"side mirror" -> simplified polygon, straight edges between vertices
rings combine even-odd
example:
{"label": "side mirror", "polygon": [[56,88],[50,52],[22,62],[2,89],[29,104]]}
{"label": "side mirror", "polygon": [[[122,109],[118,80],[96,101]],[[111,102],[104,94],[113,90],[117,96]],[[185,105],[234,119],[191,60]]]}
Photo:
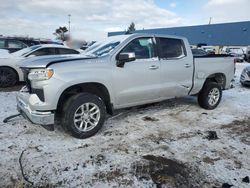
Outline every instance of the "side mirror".
{"label": "side mirror", "polygon": [[117,58],[117,67],[124,67],[124,65],[126,62],[130,62],[135,60],[136,59],[135,57],[135,53],[133,52],[129,53],[121,53],[117,56],[116,60]]}

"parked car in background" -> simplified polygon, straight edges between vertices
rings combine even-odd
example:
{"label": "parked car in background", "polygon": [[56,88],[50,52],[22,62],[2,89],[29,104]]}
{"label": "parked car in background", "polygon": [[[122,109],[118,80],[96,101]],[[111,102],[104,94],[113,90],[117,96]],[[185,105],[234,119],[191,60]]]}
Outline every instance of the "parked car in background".
{"label": "parked car in background", "polygon": [[239,47],[229,47],[225,49],[225,53],[230,55],[234,57],[235,57],[235,61],[238,62],[244,62],[244,59],[245,57],[243,49]]}
{"label": "parked car in background", "polygon": [[209,54],[204,50],[195,48],[193,48],[191,49],[191,50],[194,57],[205,56]]}
{"label": "parked car in background", "polygon": [[19,93],[17,97],[17,107],[23,116],[28,118],[33,123],[45,125],[53,125],[55,121],[56,115],[61,122],[63,127],[67,130],[74,136],[78,138],[86,138],[95,134],[104,124],[106,113],[113,114],[113,110],[161,101],[172,98],[190,95],[196,95],[200,106],[205,109],[211,110],[216,108],[220,103],[222,95],[222,90],[230,88],[232,80],[234,76],[234,69],[235,65],[232,57],[220,56],[213,56],[193,57],[189,44],[186,38],[174,36],[147,34],[132,34],[111,37],[102,42],[83,56],[51,58],[27,59],[22,62],[22,68],[24,72],[26,80],[26,86]]}
{"label": "parked car in background", "polygon": [[0,57],[10,56],[9,55],[9,51],[4,49],[0,49]]}
{"label": "parked car in background", "polygon": [[85,50],[87,49],[96,43],[96,41],[92,41],[82,46],[81,47],[80,49]]}
{"label": "parked car in background", "polygon": [[35,45],[18,51],[10,54],[3,54],[5,55],[0,57],[0,87],[6,87],[14,85],[19,81],[24,81],[23,74],[23,73],[19,67],[19,62],[27,58],[38,56],[62,55],[71,54],[79,54],[80,52],[76,50],[60,45],[50,45],[46,44],[48,45]]}
{"label": "parked car in background", "polygon": [[0,49],[4,49],[9,51],[11,53],[27,47],[39,44],[40,42],[36,40],[30,38],[14,37],[0,37]]}
{"label": "parked car in background", "polygon": [[248,66],[244,68],[241,75],[240,80],[241,84],[244,86],[250,86],[250,66]]}
{"label": "parked car in background", "polygon": [[248,62],[250,62],[250,47],[249,45],[246,49],[245,60]]}
{"label": "parked car in background", "polygon": [[55,40],[43,39],[38,39],[34,40],[37,41],[39,45],[40,44],[53,44],[60,45],[64,45],[62,41]]}
{"label": "parked car in background", "polygon": [[213,46],[202,46],[201,49],[205,51],[209,54],[215,54],[216,50]]}
{"label": "parked car in background", "polygon": [[47,39],[37,39],[25,37],[5,37],[1,36],[0,39],[0,49],[4,49],[9,51],[9,53],[12,53],[22,49],[28,47],[35,45],[42,44],[54,44],[63,45],[63,43],[58,41]]}

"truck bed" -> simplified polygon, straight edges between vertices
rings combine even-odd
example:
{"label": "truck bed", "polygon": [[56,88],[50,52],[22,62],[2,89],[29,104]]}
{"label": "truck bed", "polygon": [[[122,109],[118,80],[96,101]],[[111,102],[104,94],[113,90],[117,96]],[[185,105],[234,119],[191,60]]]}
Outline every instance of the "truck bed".
{"label": "truck bed", "polygon": [[233,80],[234,74],[235,65],[234,63],[234,59],[232,56],[224,54],[216,55],[210,54],[212,55],[208,55],[199,57],[194,57],[193,59],[194,65],[193,86],[192,90],[191,90],[190,94],[196,94],[200,91],[203,86],[205,79],[210,76],[214,75],[214,73],[224,75],[224,79],[223,89],[226,89],[230,88],[231,82]]}

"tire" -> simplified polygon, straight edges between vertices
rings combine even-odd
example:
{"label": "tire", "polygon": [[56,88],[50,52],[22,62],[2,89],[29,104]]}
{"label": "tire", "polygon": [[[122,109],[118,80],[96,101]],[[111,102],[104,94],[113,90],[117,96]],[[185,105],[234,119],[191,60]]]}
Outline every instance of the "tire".
{"label": "tire", "polygon": [[9,87],[15,85],[18,81],[18,76],[14,70],[10,68],[6,67],[0,67],[0,87],[2,88]]}
{"label": "tire", "polygon": [[242,82],[240,82],[243,88],[244,87],[247,86]]}
{"label": "tire", "polygon": [[[106,108],[104,103],[101,98],[100,98],[95,95],[87,93],[81,93],[71,97],[64,105],[63,107],[62,120],[62,126],[74,137],[82,139],[90,137],[97,133],[100,130],[104,123],[106,114]],[[88,108],[90,110],[87,110],[87,106]]]}
{"label": "tire", "polygon": [[203,87],[201,91],[198,96],[198,102],[201,107],[205,109],[210,110],[215,109],[219,104],[221,100],[222,94],[222,89],[220,85],[214,82],[206,82]]}

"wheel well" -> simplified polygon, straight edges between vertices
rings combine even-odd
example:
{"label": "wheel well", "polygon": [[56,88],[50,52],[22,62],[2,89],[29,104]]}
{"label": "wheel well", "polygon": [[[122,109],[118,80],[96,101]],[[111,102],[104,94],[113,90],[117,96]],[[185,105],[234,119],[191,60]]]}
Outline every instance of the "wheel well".
{"label": "wheel well", "polygon": [[207,77],[206,82],[210,81],[218,83],[221,87],[223,89],[225,89],[226,83],[226,76],[222,73],[217,73],[213,74]]}
{"label": "wheel well", "polygon": [[113,109],[112,105],[110,101],[110,97],[109,93],[107,89],[103,84],[97,83],[81,83],[83,84],[79,84],[71,86],[68,88],[64,90],[59,99],[57,106],[57,110],[60,114],[61,113],[63,106],[64,102],[72,96],[79,93],[85,92],[93,94],[101,98],[105,104],[106,105],[106,109],[109,114],[113,114]]}
{"label": "wheel well", "polygon": [[13,68],[8,66],[0,66],[0,68],[8,68],[14,71],[17,76],[18,80],[17,79],[18,83],[20,79],[19,76],[18,72]]}

